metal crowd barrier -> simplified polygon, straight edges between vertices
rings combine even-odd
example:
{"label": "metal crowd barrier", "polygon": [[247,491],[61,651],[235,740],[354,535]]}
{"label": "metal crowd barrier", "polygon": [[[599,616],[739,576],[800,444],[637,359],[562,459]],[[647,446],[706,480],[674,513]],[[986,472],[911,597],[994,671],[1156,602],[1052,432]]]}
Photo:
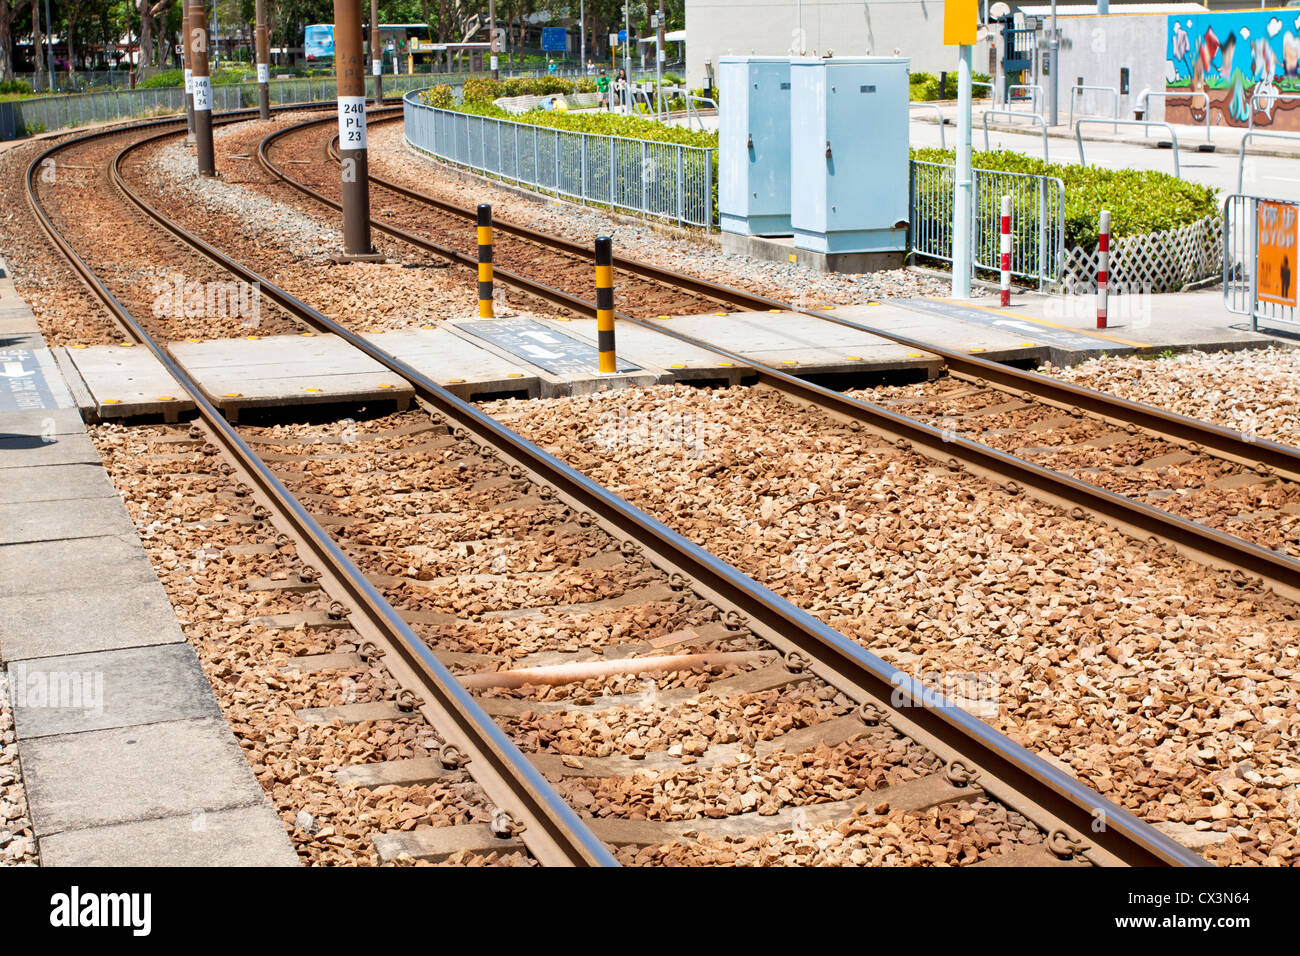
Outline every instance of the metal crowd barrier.
{"label": "metal crowd barrier", "polygon": [[988,117],[993,114],[1015,118],[1027,118],[1035,120],[1037,125],[1041,127],[1043,143],[1043,157],[1045,162],[1049,162],[1048,127],[1043,117],[1036,114],[1012,110],[1005,110],[991,109],[983,111],[984,147],[985,151],[990,150],[989,139]]}
{"label": "metal crowd barrier", "polygon": [[562,130],[441,109],[417,102],[418,90],[404,96],[405,139],[411,146],[442,160],[519,185],[580,201],[711,229],[713,218],[713,173],[716,149]]}
{"label": "metal crowd barrier", "polygon": [[[1113,120],[1117,122],[1119,117],[1119,93],[1117,88],[1109,86],[1100,86],[1081,84],[1073,84],[1069,90],[1070,108],[1068,126],[1074,126],[1074,109],[1077,95],[1090,91],[1110,93],[1112,98],[1113,110],[1112,108]],[[1117,132],[1117,128],[1113,128],[1113,132]]]}
{"label": "metal crowd barrier", "polygon": [[1146,128],[1153,126],[1162,126],[1169,130],[1171,136],[1174,170],[1175,176],[1181,178],[1181,170],[1179,156],[1179,148],[1176,132],[1170,124],[1161,121],[1139,120],[1114,120],[1081,118],[1075,122],[1076,139],[1078,148],[1080,165],[1086,167],[1081,126],[1086,123],[1124,125],[1134,125]]}
{"label": "metal crowd barrier", "polygon": [[[1000,270],[1000,232],[1001,200],[1004,195],[1012,197],[1012,224],[1011,274],[1036,282],[1040,288],[1058,281],[1065,261],[1064,183],[1057,177],[978,169],[973,171],[973,246],[975,267],[992,271]],[[953,212],[956,166],[912,160],[909,193],[909,251],[919,256],[952,262]]]}
{"label": "metal crowd barrier", "polygon": [[[1225,198],[1223,209],[1223,293],[1225,307],[1229,313],[1249,316],[1252,330],[1257,330],[1261,321],[1272,324],[1285,323],[1294,328],[1300,325],[1300,311],[1295,304],[1289,305],[1274,301],[1260,301],[1259,294],[1258,218],[1260,203],[1276,204],[1293,210],[1293,215],[1300,216],[1300,205],[1292,201],[1235,194]],[[1298,270],[1294,257],[1295,249],[1293,245],[1288,274],[1283,276],[1290,291],[1290,298],[1295,302]]]}
{"label": "metal crowd barrier", "polygon": [[1163,98],[1200,96],[1204,101],[1205,111],[1205,130],[1207,143],[1211,140],[1211,118],[1210,109],[1211,101],[1207,92],[1195,90],[1177,91],[1153,91],[1148,89],[1143,91],[1138,101],[1141,107],[1144,118],[1149,116],[1149,98],[1153,96]]}
{"label": "metal crowd barrier", "polygon": [[[153,89],[113,90],[63,96],[44,96],[0,104],[0,140],[12,139],[35,133],[76,127],[90,124],[178,112],[184,109],[184,91],[182,87],[165,87]],[[271,102],[276,105],[329,100],[337,96],[334,77],[316,78],[273,78],[269,85]],[[257,106],[257,83],[213,85],[214,110],[221,111]],[[428,76],[403,74],[385,77],[385,90],[396,92],[428,86]]]}

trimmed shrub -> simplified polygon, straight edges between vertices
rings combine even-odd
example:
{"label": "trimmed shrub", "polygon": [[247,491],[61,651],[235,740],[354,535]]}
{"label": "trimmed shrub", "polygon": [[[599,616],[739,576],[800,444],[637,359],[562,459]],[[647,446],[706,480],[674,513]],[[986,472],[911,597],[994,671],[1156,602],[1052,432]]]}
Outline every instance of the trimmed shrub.
{"label": "trimmed shrub", "polygon": [[[1053,164],[1016,152],[999,150],[973,153],[973,167],[981,169],[1052,176],[1062,179],[1065,189],[1065,245],[1091,248],[1097,244],[1099,212],[1104,208],[1110,210],[1112,235],[1116,238],[1167,230],[1195,222],[1219,211],[1217,188],[1186,181],[1162,172],[1125,169],[1116,170],[1067,164]],[[955,163],[955,151],[930,148],[911,150],[912,159],[947,164]]]}

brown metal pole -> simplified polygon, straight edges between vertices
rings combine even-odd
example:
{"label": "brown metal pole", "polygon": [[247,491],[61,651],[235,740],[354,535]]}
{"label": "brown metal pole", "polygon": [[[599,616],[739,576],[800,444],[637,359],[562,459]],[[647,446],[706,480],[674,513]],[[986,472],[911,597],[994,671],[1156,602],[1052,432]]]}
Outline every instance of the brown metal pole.
{"label": "brown metal pole", "polygon": [[269,39],[266,12],[266,0],[256,0],[255,8],[256,22],[256,57],[259,109],[259,118],[264,121],[270,119],[269,76]]}
{"label": "brown metal pole", "polygon": [[195,121],[193,103],[193,89],[192,60],[189,49],[189,11],[188,6],[182,4],[181,13],[181,42],[187,124],[187,133],[186,142],[188,146],[193,146],[196,140],[195,133]]}
{"label": "brown metal pole", "polygon": [[373,79],[373,103],[378,108],[382,103],[382,49],[380,45],[379,16],[379,9],[378,0],[370,0],[370,27],[369,50],[371,62],[371,71]]}
{"label": "brown metal pole", "polygon": [[200,176],[212,177],[216,175],[212,129],[212,114],[213,100],[208,58],[208,37],[206,7],[198,0],[190,0],[190,26],[188,42],[193,74],[193,99],[198,167]]}
{"label": "brown metal pole", "polygon": [[362,51],[362,31],[361,0],[334,0],[335,48],[344,243],[344,258],[369,257],[373,254],[369,217],[368,164],[366,144],[366,95]]}

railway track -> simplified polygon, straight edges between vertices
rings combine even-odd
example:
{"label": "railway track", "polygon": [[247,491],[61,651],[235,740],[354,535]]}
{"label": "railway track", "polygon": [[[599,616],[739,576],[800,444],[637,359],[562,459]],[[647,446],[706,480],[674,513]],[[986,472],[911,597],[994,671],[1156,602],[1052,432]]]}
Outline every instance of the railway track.
{"label": "railway track", "polygon": [[[338,336],[410,381],[425,409],[344,436],[340,450],[320,450],[322,434],[288,427],[241,432],[232,427],[88,263],[43,204],[34,179],[42,161],[64,151],[102,142],[102,132],[60,144],[35,158],[27,174],[30,205],[53,243],[135,341],[151,350],[196,402],[200,437],[215,447],[256,504],[249,517],[281,529],[311,572],[298,578],[331,598],[317,625],[347,621],[362,655],[381,659],[399,688],[396,704],[420,713],[444,741],[445,769],[465,769],[505,814],[495,831],[519,839],[540,863],[610,864],[613,843],[628,860],[627,848],[691,844],[694,862],[728,862],[727,839],[757,839],[779,828],[830,827],[850,841],[886,817],[900,827],[943,818],[940,836],[970,827],[980,838],[959,845],[954,863],[997,858],[1034,863],[1198,864],[1203,860],[711,555],[179,226],[132,191],[120,168],[131,149],[177,133],[166,129],[116,150],[108,174],[124,199],[217,269],[259,286],[271,303],[319,332]],[[798,762],[825,758],[824,747],[851,748],[854,765],[871,769],[828,803],[821,791],[803,804],[785,787],[752,814],[734,812],[730,800],[699,817],[673,807],[653,821],[605,802],[600,819],[580,814],[546,777],[624,776],[635,769],[785,760],[787,744]],[[615,618],[583,632],[577,655],[556,668],[554,656],[568,653],[553,619],[610,612]],[[522,643],[498,622],[539,616],[549,624]],[[666,687],[645,688],[639,681],[649,672],[672,674]],[[438,656],[450,641],[456,644],[458,677]],[[504,570],[516,572],[505,600],[496,587]],[[418,519],[414,529],[387,526],[398,515]],[[596,798],[569,790],[579,808]],[[492,564],[482,569],[484,547],[492,550]],[[504,616],[483,613],[503,603]]]}
{"label": "railway track", "polygon": [[[863,331],[940,357],[949,373],[947,385],[924,386],[889,404],[826,389],[713,342],[680,333],[622,310],[616,316],[757,369],[759,381],[796,400],[861,425],[953,467],[967,467],[1016,493],[1025,489],[1070,512],[1083,510],[1142,540],[1156,539],[1203,563],[1237,573],[1249,585],[1257,578],[1285,596],[1300,597],[1300,450],[1173,413],[947,349],[818,310],[805,309],[626,258],[616,258],[616,268],[639,279],[681,289],[686,303],[700,297],[745,311],[794,311]],[[475,212],[371,175],[382,206],[405,210],[395,223],[386,215],[372,217],[373,228],[425,251],[470,266],[476,258],[459,248],[451,237],[472,237]],[[277,143],[290,138],[296,156],[327,151],[337,160],[334,140],[319,133],[326,121],[306,120],[266,136],[259,148],[259,159],[267,171],[309,197],[337,209],[337,184],[309,185],[271,159]],[[594,316],[594,294],[575,294],[523,271],[498,267],[497,278],[576,314]],[[498,220],[494,230],[537,248],[550,246],[563,261],[591,261],[592,253],[575,242]],[[409,210],[412,203],[438,211],[436,238],[429,234],[433,226]],[[460,218],[457,228],[447,227],[447,216]],[[401,119],[382,112],[379,122]],[[519,269],[530,269],[532,252]]]}

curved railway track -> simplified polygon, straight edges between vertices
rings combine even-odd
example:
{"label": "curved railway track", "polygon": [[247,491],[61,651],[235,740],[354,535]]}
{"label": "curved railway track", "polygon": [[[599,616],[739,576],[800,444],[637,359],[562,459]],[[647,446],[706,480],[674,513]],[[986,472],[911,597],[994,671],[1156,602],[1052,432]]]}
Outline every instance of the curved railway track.
{"label": "curved railway track", "polygon": [[[736,628],[783,656],[777,687],[795,681],[822,682],[863,727],[852,736],[879,731],[926,752],[930,784],[988,797],[1025,816],[1038,828],[1046,859],[1079,859],[1098,864],[1203,864],[1201,858],[931,692],[923,684],[891,666],[446,391],[417,372],[186,231],[136,194],[122,176],[122,161],[133,149],[178,133],[166,129],[130,143],[115,153],[108,172],[122,196],[174,237],[232,275],[259,286],[270,302],[321,332],[336,335],[408,380],[450,442],[505,470],[508,481],[527,481],[541,502],[551,502],[583,528],[599,526],[625,558],[640,558],[674,593],[712,605],[729,631]],[[414,695],[412,701],[447,742],[468,754],[468,769],[479,785],[522,826],[522,841],[541,863],[602,864],[615,861],[608,848],[486,712],[482,699],[468,692],[342,544],[326,531],[321,510],[308,507],[290,488],[297,481],[275,471],[252,447],[266,436],[251,441],[226,422],[196,384],[87,263],[41,203],[35,174],[44,159],[115,134],[95,133],[54,146],[35,158],[28,172],[28,199],[50,240],[135,341],[151,350],[194,400],[205,436],[220,449],[267,513],[296,542],[301,556],[315,567],[324,590],[342,603],[338,611],[363,638],[372,642],[397,681]],[[693,827],[708,832],[703,819]]]}
{"label": "curved railway track", "polygon": [[[953,395],[967,403],[957,430],[939,395],[935,414],[916,416],[824,388],[709,341],[683,334],[628,312],[616,311],[617,320],[635,323],[757,370],[758,380],[790,397],[866,427],[953,467],[964,466],[1016,492],[1028,488],[1040,498],[1073,513],[1081,509],[1140,539],[1166,543],[1199,562],[1235,572],[1246,585],[1257,578],[1285,596],[1300,598],[1300,537],[1277,526],[1292,523],[1286,504],[1300,509],[1300,449],[1270,441],[1250,438],[1226,428],[947,349],[818,310],[806,309],[619,256],[615,267],[659,287],[678,287],[688,303],[707,300],[745,311],[793,311],[858,330],[940,357],[951,376],[973,387],[969,394]],[[1017,414],[1025,443],[1035,438],[1035,426],[1055,421],[1064,412],[1084,422],[1084,416],[1120,432],[1094,429],[1081,437],[1084,450],[1103,449],[1135,437],[1147,440],[1113,481],[1068,458],[1058,468],[1037,464],[1004,438],[988,443],[971,438],[978,417]],[[472,238],[476,212],[370,175],[384,206],[408,210],[396,223],[386,215],[372,217],[372,227],[427,252],[473,268],[477,259],[459,237]],[[1150,501],[1160,501],[1159,469],[1172,463],[1225,482],[1224,496],[1251,501],[1250,485],[1283,480],[1286,486],[1271,521],[1243,524],[1230,533],[1215,525],[1216,502],[1182,515],[1139,499],[1133,485],[1156,485]],[[496,278],[575,314],[594,317],[594,289],[583,296],[549,283],[531,272],[537,249],[549,248],[565,263],[592,261],[593,252],[568,240],[497,219],[494,230],[527,244],[530,250],[517,269],[497,266]],[[285,170],[270,155],[282,140],[298,138],[295,155],[329,153],[337,160],[334,140],[320,138],[324,120],[306,120],[270,134],[259,144],[258,157],[267,172],[314,200],[338,210],[337,183],[315,172],[315,187]],[[550,266],[545,275],[570,274],[575,270]],[[1080,449],[1033,448],[1036,454]],[[379,122],[401,119],[382,110]],[[448,228],[448,218],[458,219],[457,228]],[[411,209],[427,210],[423,218]]]}

